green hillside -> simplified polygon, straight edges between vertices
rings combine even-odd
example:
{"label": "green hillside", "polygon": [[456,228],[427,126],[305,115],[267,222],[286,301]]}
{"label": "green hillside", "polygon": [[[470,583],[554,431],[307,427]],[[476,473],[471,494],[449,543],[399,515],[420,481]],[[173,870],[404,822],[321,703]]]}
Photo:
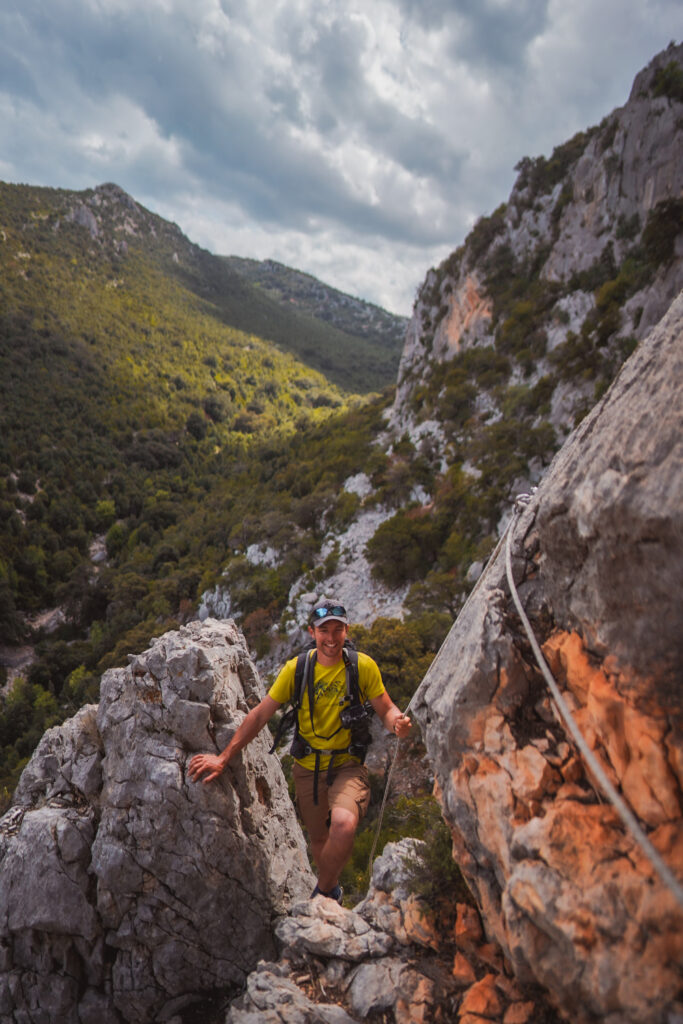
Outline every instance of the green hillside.
{"label": "green hillside", "polygon": [[321,320],[366,343],[370,342],[378,351],[383,353],[393,383],[396,375],[408,322],[407,318],[394,315],[377,306],[331,288],[310,275],[286,266],[273,260],[260,261],[232,256],[225,258],[230,267],[264,292],[289,308]]}
{"label": "green hillside", "polygon": [[[75,259],[73,274],[87,268],[110,274],[109,288],[117,287],[113,274],[134,255],[144,260],[147,272],[155,272],[196,299],[194,307],[222,324],[270,342],[320,372],[338,386],[350,392],[365,393],[393,384],[400,355],[400,319],[376,310],[375,319],[390,326],[367,334],[343,330],[310,307],[298,309],[252,284],[244,274],[237,273],[226,258],[217,257],[190,242],[176,226],[147,211],[114,184],[79,193],[62,190],[0,184],[0,207],[2,222],[29,251],[32,245],[43,247],[44,254]],[[318,282],[314,284],[325,293],[340,294]],[[12,256],[5,245],[5,257]],[[34,265],[29,276],[34,277]]]}
{"label": "green hillside", "polygon": [[[343,479],[365,462],[383,402],[350,397],[289,353],[255,335],[227,324],[229,308],[236,303],[245,324],[270,314],[251,287],[183,238],[178,229],[152,216],[111,186],[88,194],[88,205],[74,192],[1,185],[0,200],[0,646],[36,643],[36,658],[25,679],[11,690],[0,718],[1,773],[8,788],[45,728],[96,695],[100,673],[195,613],[199,594],[217,582],[232,556],[231,582],[242,608],[245,629],[254,643],[277,621],[292,580],[308,570],[323,535],[323,523],[348,515],[355,499],[341,490]],[[288,549],[279,572],[255,570],[235,554],[260,539]],[[67,621],[51,636],[29,631],[31,616],[60,606]]]}

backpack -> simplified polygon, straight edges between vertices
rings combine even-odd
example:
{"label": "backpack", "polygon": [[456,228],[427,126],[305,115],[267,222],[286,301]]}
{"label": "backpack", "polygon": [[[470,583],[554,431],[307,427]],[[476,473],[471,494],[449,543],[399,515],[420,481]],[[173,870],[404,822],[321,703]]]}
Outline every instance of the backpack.
{"label": "backpack", "polygon": [[284,732],[294,726],[294,735],[289,751],[297,760],[311,753],[315,754],[313,803],[318,804],[318,783],[320,760],[323,755],[331,755],[327,771],[327,782],[331,782],[334,759],[339,754],[348,753],[364,762],[371,739],[369,720],[372,709],[370,702],[361,700],[359,683],[358,654],[352,641],[347,638],[344,643],[342,654],[346,670],[346,694],[350,704],[341,711],[339,728],[329,736],[318,738],[324,741],[330,739],[343,728],[351,729],[351,741],[347,748],[329,749],[310,745],[300,735],[299,716],[304,692],[308,693],[308,705],[311,710],[311,724],[315,736],[314,713],[314,695],[313,686],[316,660],[315,643],[311,642],[298,655],[295,669],[294,690],[290,707],[280,720],[270,753],[274,753]]}

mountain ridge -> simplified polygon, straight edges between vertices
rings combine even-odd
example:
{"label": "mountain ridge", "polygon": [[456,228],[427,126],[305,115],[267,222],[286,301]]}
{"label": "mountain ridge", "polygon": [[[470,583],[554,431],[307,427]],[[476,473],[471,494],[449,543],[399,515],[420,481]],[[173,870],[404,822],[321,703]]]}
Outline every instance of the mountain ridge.
{"label": "mountain ridge", "polygon": [[[683,46],[670,45],[637,74],[626,104],[555,149],[551,157],[524,158],[508,201],[477,222],[464,243],[424,278],[407,331],[394,399],[377,442],[388,455],[383,475],[362,482],[361,517],[376,517],[361,557],[353,537],[335,537],[341,555],[336,573],[323,578],[318,590],[333,592],[361,611],[365,627],[378,615],[426,611],[455,615],[508,519],[514,495],[538,484],[560,445],[609,386],[622,363],[663,314],[683,286],[683,109]],[[291,618],[301,622],[314,589],[309,577],[290,593]],[[363,594],[353,575],[358,558],[373,580]],[[220,593],[206,605],[221,608]]]}
{"label": "mountain ridge", "polygon": [[322,283],[310,274],[295,270],[270,258],[262,261],[234,256],[223,257],[240,274],[280,301],[291,303],[305,312],[330,323],[349,334],[364,339],[372,339],[379,345],[392,351],[402,345],[408,318],[392,314],[372,303],[354,297]]}
{"label": "mountain ridge", "polygon": [[[378,390],[393,382],[400,352],[395,342],[394,319],[387,313],[389,328],[379,329],[368,338],[350,334],[317,316],[314,310],[296,310],[260,290],[255,290],[247,276],[236,272],[225,257],[216,256],[189,240],[177,225],[146,209],[119,186],[110,182],[79,192],[73,190],[4,184],[3,216],[17,231],[48,226],[57,236],[72,227],[83,232],[83,254],[110,263],[112,274],[135,250],[205,304],[207,312],[226,325],[271,342],[321,372],[348,392]],[[7,205],[13,201],[19,206],[16,219]],[[319,282],[319,288],[332,294],[336,291]],[[78,242],[74,238],[74,249],[78,254]]]}

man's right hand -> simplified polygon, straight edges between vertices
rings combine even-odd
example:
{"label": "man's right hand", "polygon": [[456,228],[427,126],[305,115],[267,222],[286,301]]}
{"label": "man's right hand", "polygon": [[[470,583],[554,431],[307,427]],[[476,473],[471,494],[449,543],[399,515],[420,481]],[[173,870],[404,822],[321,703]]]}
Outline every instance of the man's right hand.
{"label": "man's right hand", "polygon": [[190,761],[188,768],[188,774],[193,781],[201,780],[205,783],[209,783],[215,779],[222,773],[232,757],[239,753],[260,731],[281,705],[267,694],[246,716],[234,734],[230,742],[221,755],[201,754],[194,755]]}
{"label": "man's right hand", "polygon": [[216,755],[206,754],[198,754],[192,757],[188,767],[188,774],[193,781],[201,781],[205,783],[211,782],[223,772],[225,765],[221,757]]}

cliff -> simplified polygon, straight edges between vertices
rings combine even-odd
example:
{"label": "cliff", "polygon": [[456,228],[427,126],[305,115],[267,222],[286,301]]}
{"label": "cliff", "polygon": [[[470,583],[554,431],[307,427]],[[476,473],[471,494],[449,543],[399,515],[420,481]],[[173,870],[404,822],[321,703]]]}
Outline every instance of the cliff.
{"label": "cliff", "polygon": [[100,704],[84,706],[73,719],[46,733],[23,774],[10,811],[0,820],[0,1020],[84,1024],[165,1020],[217,990],[237,994],[260,958],[275,953],[273,926],[299,896],[308,895],[313,884],[302,837],[277,760],[268,756],[267,740],[261,735],[219,784],[206,788],[188,780],[184,770],[193,751],[222,747],[262,690],[242,637],[231,623],[193,624],[159,639],[147,653],[131,659],[130,668],[109,670],[102,678]]}
{"label": "cliff", "polygon": [[[481,218],[462,246],[427,275],[415,305],[400,364],[392,422],[398,429],[421,414],[412,408],[412,398],[437,365],[470,348],[484,347],[495,341],[499,351],[510,354],[535,381],[557,369],[562,355],[583,341],[583,369],[596,348],[615,354],[618,338],[642,338],[663,315],[683,285],[681,229],[683,225],[683,137],[680,131],[681,94],[667,88],[668,75],[680,79],[683,67],[683,45],[671,45],[636,76],[627,104],[555,149],[551,157],[524,158],[517,167],[519,174],[508,200],[489,216]],[[587,394],[579,372],[574,376],[572,394],[556,387],[551,418],[554,426],[566,437]]]}
{"label": "cliff", "polygon": [[[191,1008],[235,1024],[258,1021],[351,1024],[379,1014],[402,1024],[439,1019],[515,1022],[569,1020],[583,1024],[668,1024],[680,1014],[683,910],[608,802],[603,802],[570,736],[557,717],[509,598],[502,544],[455,623],[413,701],[455,853],[480,912],[464,901],[447,928],[411,893],[409,864],[421,847],[408,841],[376,861],[369,895],[352,911],[309,897],[312,878],[282,773],[263,736],[246,749],[220,785],[207,788],[186,781],[185,767],[193,750],[220,748],[262,690],[242,637],[231,622],[194,623],[159,639],[126,669],[112,669],[102,678],[101,701],[45,735],[22,777],[12,808],[0,822],[0,1019],[119,1024],[186,1020]],[[511,563],[517,588],[576,721],[606,771],[672,872],[683,861],[681,651],[677,609],[681,598],[683,454],[680,441],[683,295],[624,367],[612,388],[566,443],[532,501],[510,527]],[[443,905],[460,897],[444,891]]]}
{"label": "cliff", "polygon": [[[453,832],[454,851],[482,911],[487,933],[499,944],[520,981],[536,980],[548,990],[562,1015],[575,1022],[665,1023],[681,1012],[683,909],[596,785],[554,707],[510,598],[502,546],[465,606],[417,693],[414,708],[424,733],[442,807]],[[513,577],[542,647],[585,739],[671,871],[679,873],[683,859],[683,706],[679,684],[683,667],[680,626],[683,572],[683,451],[680,428],[683,412],[679,383],[683,369],[683,295],[625,365],[611,389],[563,447],[527,509],[510,529]]]}

